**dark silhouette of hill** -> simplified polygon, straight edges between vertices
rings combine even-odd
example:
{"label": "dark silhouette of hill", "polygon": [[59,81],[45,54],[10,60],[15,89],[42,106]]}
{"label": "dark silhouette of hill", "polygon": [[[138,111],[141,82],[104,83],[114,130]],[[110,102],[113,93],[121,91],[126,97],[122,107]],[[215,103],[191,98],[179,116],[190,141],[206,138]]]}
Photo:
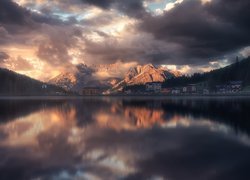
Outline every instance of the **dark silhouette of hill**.
{"label": "dark silhouette of hill", "polygon": [[19,74],[9,70],[0,68],[0,95],[55,95],[66,94],[67,92],[63,89],[54,85],[47,84],[37,80],[31,78],[24,75]]}
{"label": "dark silhouette of hill", "polygon": [[40,109],[44,109],[53,108],[53,107],[62,105],[65,101],[66,100],[60,99],[47,99],[41,98],[29,99],[31,98],[23,99],[18,99],[12,98],[14,99],[5,98],[7,99],[1,99],[0,102],[0,124],[3,123],[5,123],[9,121],[14,120],[17,118],[25,117],[26,116],[30,114],[42,110]]}
{"label": "dark silhouette of hill", "polygon": [[185,75],[180,77],[175,77],[168,80],[163,83],[163,87],[177,87],[184,86],[188,84],[191,84],[203,82],[208,82],[209,87],[212,88],[219,84],[224,84],[230,81],[243,81],[243,86],[247,86],[250,85],[250,57],[247,58],[240,61],[239,62],[237,59],[235,63],[228,66],[205,73],[196,73],[190,76]]}

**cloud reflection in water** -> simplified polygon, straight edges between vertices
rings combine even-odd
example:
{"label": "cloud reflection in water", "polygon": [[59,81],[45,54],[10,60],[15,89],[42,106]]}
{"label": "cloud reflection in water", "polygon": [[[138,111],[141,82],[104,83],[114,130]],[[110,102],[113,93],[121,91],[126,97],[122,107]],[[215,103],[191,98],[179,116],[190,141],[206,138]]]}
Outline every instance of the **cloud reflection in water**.
{"label": "cloud reflection in water", "polygon": [[[0,179],[30,179],[35,178],[48,179],[158,179],[239,179],[244,179],[249,176],[247,170],[250,164],[250,151],[249,128],[247,120],[248,116],[247,110],[249,106],[247,101],[237,100],[233,101],[223,100],[184,100],[140,99],[98,98],[88,99],[76,100],[63,100],[56,103],[52,101],[33,101],[32,112],[27,111],[28,107],[22,106],[18,111],[22,110],[29,113],[14,116],[0,124],[0,156],[4,158],[0,159]],[[236,107],[239,109],[224,114],[215,112],[218,106],[222,110]],[[231,118],[238,117],[242,118],[236,124],[229,118],[229,113]],[[11,104],[18,103],[14,99]],[[37,105],[39,108],[34,109]]]}

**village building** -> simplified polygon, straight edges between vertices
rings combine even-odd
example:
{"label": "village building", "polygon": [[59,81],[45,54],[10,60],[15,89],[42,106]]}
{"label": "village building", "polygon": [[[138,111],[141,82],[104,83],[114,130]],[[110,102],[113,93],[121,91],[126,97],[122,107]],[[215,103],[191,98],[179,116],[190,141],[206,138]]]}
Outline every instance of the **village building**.
{"label": "village building", "polygon": [[132,90],[130,89],[126,90],[123,91],[123,92],[128,95],[131,94],[132,94]]}
{"label": "village building", "polygon": [[80,95],[87,96],[101,95],[103,91],[101,88],[95,87],[85,87],[85,89],[84,87],[80,93]]}
{"label": "village building", "polygon": [[184,94],[192,94],[196,93],[196,89],[197,91],[195,84],[190,84],[181,88],[181,93]]}
{"label": "village building", "polygon": [[177,95],[181,94],[181,90],[183,89],[180,88],[174,88],[171,90],[171,94],[176,95]]}
{"label": "village building", "polygon": [[182,93],[185,94],[189,91],[188,90],[187,86],[183,86],[185,87],[182,87]]}
{"label": "village building", "polygon": [[171,92],[171,88],[162,88],[161,91],[162,94],[170,94]]}
{"label": "village building", "polygon": [[147,92],[156,93],[160,93],[162,88],[162,84],[157,82],[149,82],[151,83],[146,83],[145,87],[146,85],[146,90]]}
{"label": "village building", "polygon": [[188,87],[188,91],[192,93],[196,93],[197,91],[197,85],[195,84],[190,84]]}
{"label": "village building", "polygon": [[209,94],[209,87],[207,82],[199,82],[201,83],[191,84],[190,84],[186,86],[182,87],[182,93],[185,94]]}
{"label": "village building", "polygon": [[205,82],[201,82],[196,84],[196,90],[198,94],[209,94],[210,93],[209,86],[208,82],[206,80]]}
{"label": "village building", "polygon": [[231,91],[231,92],[235,93],[233,92],[238,92],[242,90],[242,83],[243,85],[242,81],[231,81],[229,82]]}
{"label": "village building", "polygon": [[222,85],[216,85],[216,93],[222,94],[227,93],[229,92],[228,87],[229,86],[225,85],[221,84]]}
{"label": "village building", "polygon": [[242,89],[242,81],[229,81],[231,82],[226,83],[228,84],[216,85],[216,92],[219,93],[223,93],[221,94],[228,93],[236,93],[241,91]]}
{"label": "village building", "polygon": [[48,85],[47,87],[47,84],[43,84],[42,87],[42,89],[47,89]]}

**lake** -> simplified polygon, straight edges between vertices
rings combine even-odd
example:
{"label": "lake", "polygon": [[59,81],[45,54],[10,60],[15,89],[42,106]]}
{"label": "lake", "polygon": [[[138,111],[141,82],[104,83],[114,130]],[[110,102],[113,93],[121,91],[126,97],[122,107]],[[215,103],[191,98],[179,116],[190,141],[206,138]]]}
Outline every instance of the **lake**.
{"label": "lake", "polygon": [[108,97],[62,98],[53,97],[49,98],[32,97],[34,98],[0,98],[0,180],[53,180],[84,179],[97,180],[101,179],[108,180],[118,179],[181,180],[192,180],[196,179],[207,180],[246,180],[250,179],[250,98],[197,98],[193,97],[187,98],[181,97],[177,98],[163,97]]}

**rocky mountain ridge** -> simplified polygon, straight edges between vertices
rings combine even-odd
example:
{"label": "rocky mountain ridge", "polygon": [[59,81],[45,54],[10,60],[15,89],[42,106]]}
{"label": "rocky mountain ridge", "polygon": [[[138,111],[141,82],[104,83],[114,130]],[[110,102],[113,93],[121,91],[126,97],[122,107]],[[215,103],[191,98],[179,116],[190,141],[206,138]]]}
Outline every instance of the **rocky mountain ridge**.
{"label": "rocky mountain ridge", "polygon": [[75,91],[79,91],[85,87],[100,87],[108,89],[121,80],[119,77],[112,77],[98,78],[96,75],[97,71],[102,73],[106,71],[108,72],[112,72],[117,70],[117,68],[112,66],[106,67],[104,65],[100,67],[96,66],[88,66],[84,64],[79,64],[77,65],[76,65],[73,71],[64,72],[53,78],[48,81],[51,84],[53,84],[61,87],[67,90]]}
{"label": "rocky mountain ridge", "polygon": [[[121,91],[124,86],[129,85],[144,84],[150,82],[163,82],[166,80],[176,76],[174,73],[167,69],[162,67],[157,67],[151,64],[142,65],[138,65],[129,69],[127,73],[122,77],[118,77],[119,72],[119,67],[117,64],[107,65],[96,65],[88,66],[84,64],[80,64],[75,67],[75,71],[71,72],[66,72],[62,73],[49,81],[49,83],[54,84],[68,90],[79,91],[85,87],[100,87],[108,89],[112,91]],[[107,72],[114,76],[110,77],[105,77],[101,78],[96,76],[97,73],[101,74]]]}
{"label": "rocky mountain ridge", "polygon": [[159,67],[157,67],[151,64],[148,64],[144,65],[139,65],[135,67],[130,69],[126,74],[123,80],[118,83],[114,86],[112,88],[108,93],[112,93],[114,91],[122,91],[122,90],[124,86],[133,85],[140,85],[145,84],[151,82],[163,82],[170,78],[175,77],[175,74],[171,72],[165,68]]}

